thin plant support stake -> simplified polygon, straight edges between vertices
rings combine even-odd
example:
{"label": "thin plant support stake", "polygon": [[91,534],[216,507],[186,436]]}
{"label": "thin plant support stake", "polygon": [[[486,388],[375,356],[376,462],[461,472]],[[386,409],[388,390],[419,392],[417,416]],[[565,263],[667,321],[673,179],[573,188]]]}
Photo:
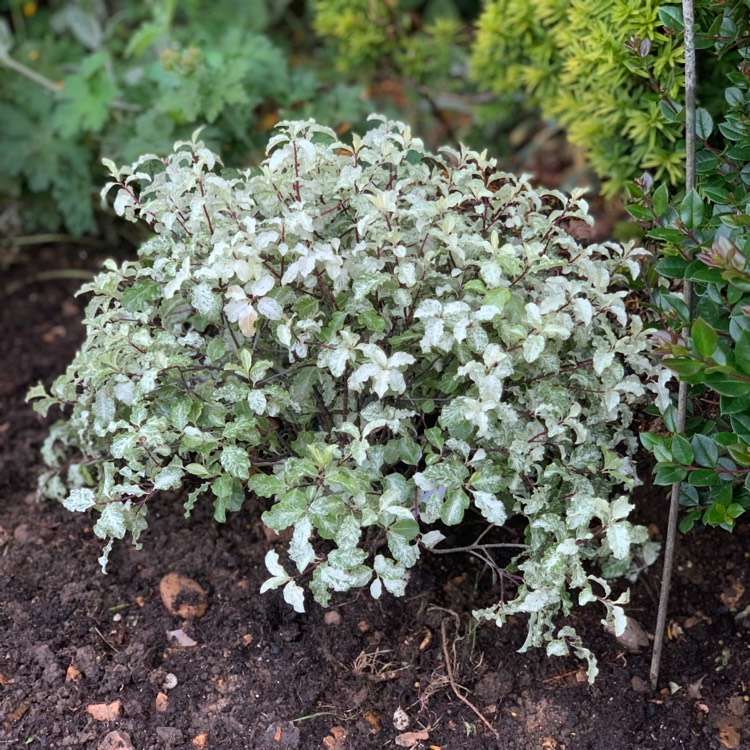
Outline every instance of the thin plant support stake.
{"label": "thin plant support stake", "polygon": [[[695,110],[696,64],[694,11],[693,0],[683,0],[685,72],[685,105],[686,193],[695,188]],[[670,505],[662,580],[650,673],[650,682],[652,690],[656,690],[659,674],[666,624],[667,612],[676,541],[681,482],[675,482],[671,488]],[[688,394],[688,385],[684,382],[679,382],[676,424],[676,430],[679,434],[684,431],[686,417]],[[690,281],[684,279],[683,286],[684,300],[690,315],[692,308],[692,286]],[[686,325],[690,326],[690,318]]]}

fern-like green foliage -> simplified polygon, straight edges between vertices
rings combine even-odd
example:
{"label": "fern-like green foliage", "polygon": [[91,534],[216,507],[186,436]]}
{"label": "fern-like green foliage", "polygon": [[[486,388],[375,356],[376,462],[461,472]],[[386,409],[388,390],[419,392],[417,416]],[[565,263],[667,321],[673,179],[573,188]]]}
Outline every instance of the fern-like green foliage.
{"label": "fern-like green foliage", "polygon": [[[472,75],[483,85],[502,95],[525,93],[540,107],[544,116],[557,119],[566,129],[572,143],[584,147],[596,172],[607,181],[603,190],[611,195],[619,191],[627,180],[647,169],[660,178],[676,184],[682,177],[684,149],[664,113],[665,99],[680,101],[685,79],[682,72],[683,50],[679,38],[666,29],[659,11],[675,5],[657,0],[489,0],[482,14],[472,55]],[[649,57],[648,71],[640,62]]]}

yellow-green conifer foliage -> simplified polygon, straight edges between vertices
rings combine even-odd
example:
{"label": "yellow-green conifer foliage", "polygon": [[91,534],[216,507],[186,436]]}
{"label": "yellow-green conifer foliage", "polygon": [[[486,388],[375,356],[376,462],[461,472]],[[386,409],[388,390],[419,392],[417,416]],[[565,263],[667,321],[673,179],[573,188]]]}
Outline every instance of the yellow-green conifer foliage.
{"label": "yellow-green conifer foliage", "polygon": [[335,44],[337,67],[344,72],[363,71],[371,76],[375,73],[383,73],[384,65],[418,82],[447,75],[452,63],[461,55],[455,43],[461,25],[458,13],[452,2],[424,3],[419,0],[312,0],[315,16],[314,25],[317,33]]}
{"label": "yellow-green conifer foliage", "polygon": [[[654,0],[488,0],[481,16],[472,55],[472,77],[500,95],[527,94],[540,107],[544,116],[557,119],[566,129],[571,142],[584,148],[596,172],[606,180],[604,191],[611,195],[621,189],[625,182],[647,169],[658,179],[680,182],[684,157],[683,143],[676,142],[680,132],[659,109],[664,95],[679,103],[684,85],[683,50],[679,38],[665,30],[658,13],[660,7],[677,3]],[[636,40],[636,48],[648,53],[648,63],[641,65],[627,43]],[[639,45],[643,40],[648,40],[646,48]]]}

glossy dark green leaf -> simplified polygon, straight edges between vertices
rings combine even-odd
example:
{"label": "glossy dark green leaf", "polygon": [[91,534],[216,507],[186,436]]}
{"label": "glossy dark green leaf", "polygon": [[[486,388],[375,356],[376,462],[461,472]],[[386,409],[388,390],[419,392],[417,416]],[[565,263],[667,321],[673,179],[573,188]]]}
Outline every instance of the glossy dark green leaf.
{"label": "glossy dark green leaf", "polygon": [[718,336],[715,330],[705,321],[701,318],[697,318],[691,326],[691,336],[695,349],[699,356],[705,359],[710,358],[717,346],[718,342]]}
{"label": "glossy dark green leaf", "polygon": [[692,464],[694,460],[694,451],[689,441],[682,435],[677,434],[672,437],[671,446],[671,453],[673,458],[677,463],[688,466]]}
{"label": "glossy dark green leaf", "polygon": [[690,377],[702,372],[704,369],[704,364],[694,359],[682,358],[676,358],[668,357],[663,360],[664,365],[681,377]]}
{"label": "glossy dark green leaf", "polygon": [[687,507],[692,507],[697,506],[700,502],[700,492],[692,485],[683,483],[680,489],[680,505]]}
{"label": "glossy dark green leaf", "polygon": [[654,447],[658,445],[665,446],[667,438],[665,436],[652,432],[642,432],[639,436],[639,440],[644,448],[649,451],[653,451]]}
{"label": "glossy dark green leaf", "polygon": [[658,13],[660,21],[669,31],[680,32],[684,30],[684,20],[682,8],[678,6],[667,5],[659,8]]}
{"label": "glossy dark green leaf", "polygon": [[647,234],[648,237],[670,243],[680,243],[684,238],[684,233],[677,229],[666,227],[659,227],[650,230]]}
{"label": "glossy dark green leaf", "polygon": [[698,510],[694,510],[685,515],[679,522],[679,529],[681,533],[686,533],[690,531],[693,527],[696,521],[700,518],[702,511]]}
{"label": "glossy dark green leaf", "polygon": [[746,443],[750,444],[750,414],[737,414],[730,417],[730,423],[736,436]]}
{"label": "glossy dark green leaf", "polygon": [[736,87],[727,87],[724,93],[726,102],[731,106],[734,107],[742,105],[744,101],[744,95],[740,89]]}
{"label": "glossy dark green leaf", "polygon": [[743,397],[741,398],[729,396],[720,396],[720,411],[722,415],[734,415],[750,412],[750,396]]}
{"label": "glossy dark green leaf", "polygon": [[731,518],[736,519],[745,512],[745,508],[741,505],[737,503],[731,503],[726,509],[726,515],[730,516]]}
{"label": "glossy dark green leaf", "polygon": [[636,204],[631,204],[626,207],[626,211],[634,218],[639,221],[649,222],[653,221],[653,215],[650,209],[642,205]]}
{"label": "glossy dark green leaf", "polygon": [[660,258],[656,265],[656,271],[661,275],[668,278],[683,279],[689,264],[685,259],[677,256],[667,256]]}
{"label": "glossy dark green leaf", "polygon": [[666,212],[669,205],[669,195],[666,183],[662,183],[654,192],[652,198],[652,204],[654,213],[658,216],[663,216]]}
{"label": "glossy dark green leaf", "polygon": [[690,485],[696,487],[710,487],[715,486],[720,483],[720,478],[714,469],[698,469],[689,472],[687,480]]}
{"label": "glossy dark green leaf", "polygon": [[706,174],[714,174],[718,166],[719,162],[718,157],[712,154],[704,148],[696,153],[696,171],[699,175]]}
{"label": "glossy dark green leaf", "polygon": [[713,119],[706,109],[702,108],[697,108],[695,114],[695,131],[697,138],[704,141],[709,139],[713,130]]}
{"label": "glossy dark green leaf", "polygon": [[746,398],[750,397],[750,380],[742,380],[720,373],[706,376],[704,383],[723,396],[739,398]]}
{"label": "glossy dark green leaf", "polygon": [[419,525],[416,520],[411,519],[399,518],[389,529],[389,531],[402,537],[406,540],[410,541],[417,537],[419,533]]}
{"label": "glossy dark green leaf", "polygon": [[748,454],[748,447],[743,443],[738,442],[728,446],[728,452],[734,462],[740,467],[747,468],[750,464],[750,454]]}
{"label": "glossy dark green leaf", "polygon": [[700,466],[710,468],[716,467],[719,455],[718,447],[713,439],[705,435],[698,433],[692,437],[691,442],[694,451],[696,463]]}
{"label": "glossy dark green leaf", "polygon": [[654,484],[661,486],[668,486],[684,480],[687,475],[687,469],[683,467],[669,464],[657,465],[654,477]]}
{"label": "glossy dark green leaf", "polygon": [[750,375],[750,331],[744,330],[735,344],[734,353],[736,366],[746,375]]}
{"label": "glossy dark green leaf", "polygon": [[684,274],[684,279],[709,283],[723,283],[722,271],[720,269],[708,267],[701,260],[697,260],[690,263]]}

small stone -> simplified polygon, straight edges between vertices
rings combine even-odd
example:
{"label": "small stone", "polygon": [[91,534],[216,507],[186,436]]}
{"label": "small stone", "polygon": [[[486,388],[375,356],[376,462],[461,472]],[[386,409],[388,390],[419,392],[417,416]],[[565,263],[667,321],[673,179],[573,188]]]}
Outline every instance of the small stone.
{"label": "small stone", "polygon": [[394,728],[398,731],[402,731],[408,728],[410,723],[410,719],[406,712],[399,706],[395,711],[393,715],[393,724]]}
{"label": "small stone", "polygon": [[171,614],[186,619],[201,618],[207,610],[207,594],[201,585],[192,579],[177,573],[171,573],[164,576],[161,580],[159,586],[160,593],[163,604]]}
{"label": "small stone", "polygon": [[208,734],[205,732],[201,732],[192,739],[191,743],[193,747],[197,748],[197,750],[204,750],[207,744],[208,738]]}
{"label": "small stone", "polygon": [[112,731],[106,735],[102,741],[98,746],[97,750],[134,750],[130,737],[125,731]]}
{"label": "small stone", "polygon": [[157,712],[164,713],[168,710],[169,704],[169,699],[167,695],[163,692],[159,692],[156,696],[155,701],[155,707]]}
{"label": "small stone", "polygon": [[168,639],[172,645],[175,645],[181,648],[188,648],[196,646],[198,643],[189,636],[181,629],[176,629],[178,630],[167,631],[167,635]]}
{"label": "small stone", "polygon": [[297,750],[300,743],[300,729],[290,722],[273,722],[265,731],[263,735],[263,748],[278,750]]}
{"label": "small stone", "polygon": [[325,613],[324,618],[324,624],[331,626],[337,626],[341,624],[342,618],[339,612],[332,610]]}
{"label": "small stone", "polygon": [[121,712],[121,700],[117,700],[110,703],[89,704],[85,710],[97,721],[113,721],[117,719]]}
{"label": "small stone", "polygon": [[[639,653],[648,648],[650,641],[644,629],[634,618],[627,616],[625,629],[622,634],[616,636],[617,642],[625,648],[629,653]],[[613,635],[614,629],[611,623],[606,623],[604,629]]]}

